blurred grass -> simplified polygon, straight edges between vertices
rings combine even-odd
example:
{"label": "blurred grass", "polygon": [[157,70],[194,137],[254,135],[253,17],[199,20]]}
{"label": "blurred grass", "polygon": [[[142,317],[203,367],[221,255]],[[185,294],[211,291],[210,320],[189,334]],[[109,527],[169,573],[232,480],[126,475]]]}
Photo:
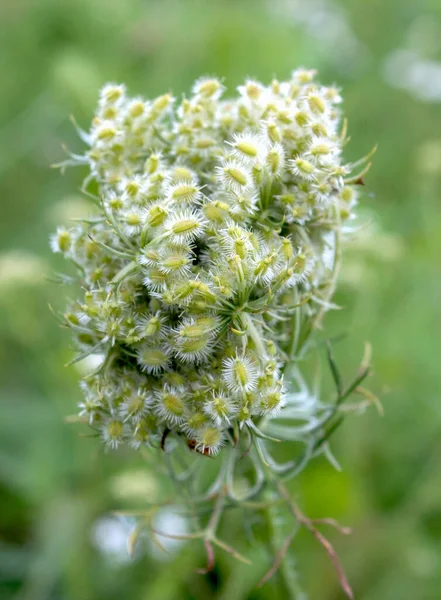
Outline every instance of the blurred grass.
{"label": "blurred grass", "polygon": [[[3,77],[0,98],[0,193],[2,197],[0,227],[0,598],[22,600],[90,600],[125,598],[139,600],[279,598],[277,578],[259,591],[254,588],[271,560],[257,543],[246,549],[256,565],[251,569],[220,556],[216,573],[205,579],[192,573],[205,560],[197,545],[161,561],[152,552],[132,562],[120,562],[94,545],[91,533],[97,520],[117,506],[131,507],[137,498],[122,498],[119,475],[144,469],[142,458],[134,453],[104,455],[94,439],[82,439],[62,420],[78,403],[77,371],[62,368],[71,355],[68,337],[58,328],[46,303],[62,306],[66,291],[44,280],[47,273],[65,268],[47,249],[48,234],[68,216],[81,211],[82,200],[78,189],[84,173],[72,170],[62,177],[48,165],[63,158],[62,143],[77,151],[82,147],[68,119],[70,113],[87,128],[99,88],[106,80],[125,81],[133,94],[154,95],[170,89],[181,95],[201,73],[219,74],[231,90],[246,76],[285,78],[298,65],[319,67],[322,81],[342,84],[352,140],[346,157],[353,160],[380,144],[361,207],[372,225],[348,246],[337,302],[346,308],[327,317],[328,334],[349,333],[334,349],[343,372],[352,373],[367,338],[373,344],[375,375],[370,386],[381,396],[386,412],[382,419],[374,411],[353,420],[336,435],[335,453],[345,470],[340,474],[323,461],[316,461],[291,488],[310,516],[334,516],[354,527],[352,538],[334,539],[359,600],[438,600],[441,587],[441,416],[439,382],[441,214],[438,201],[441,178],[441,116],[439,103],[423,103],[404,91],[393,88],[383,76],[383,64],[390,52],[405,45],[414,23],[423,15],[431,22],[441,21],[440,0],[410,0],[321,2],[270,0],[171,1],[59,0],[0,0],[0,71]],[[332,568],[318,546],[303,533],[298,543],[301,578],[313,599],[333,600],[341,597]],[[358,62],[320,43],[320,24],[312,20],[325,7],[351,27],[360,55]],[[441,60],[440,45],[422,37],[422,52],[432,60]],[[241,529],[241,515],[230,515],[227,536]],[[153,497],[158,487],[153,475],[144,497]],[[312,16],[302,18],[309,5]]]}

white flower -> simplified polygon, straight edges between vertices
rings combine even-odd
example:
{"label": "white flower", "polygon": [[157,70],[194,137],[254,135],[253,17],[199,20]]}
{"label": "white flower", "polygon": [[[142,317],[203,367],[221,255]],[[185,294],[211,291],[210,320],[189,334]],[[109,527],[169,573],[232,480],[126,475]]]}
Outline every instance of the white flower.
{"label": "white flower", "polygon": [[320,166],[329,165],[336,161],[336,158],[340,152],[340,148],[335,141],[325,138],[321,138],[315,135],[310,141],[306,155],[312,162]]}
{"label": "white flower", "polygon": [[265,90],[264,86],[259,82],[255,80],[248,79],[245,84],[237,87],[238,92],[242,97],[246,99],[254,102],[258,101],[261,97]]}
{"label": "white flower", "polygon": [[101,106],[113,105],[117,103],[121,105],[124,100],[126,89],[125,85],[119,84],[109,83],[102,88],[100,92],[100,102]]}
{"label": "white flower", "polygon": [[203,409],[206,415],[210,417],[213,420],[217,427],[230,423],[237,413],[238,409],[236,402],[233,399],[222,392],[213,392],[212,396],[204,406]]}
{"label": "white flower", "polygon": [[314,79],[317,72],[316,70],[312,69],[309,70],[304,68],[298,68],[293,71],[291,76],[294,81],[299,84],[303,85],[311,83]]}
{"label": "white flower", "polygon": [[270,173],[274,177],[280,177],[284,171],[285,165],[285,152],[283,148],[282,144],[276,142],[267,151],[265,159],[265,163]]}
{"label": "white flower", "polygon": [[219,318],[208,314],[206,315],[200,315],[183,319],[179,325],[175,330],[175,334],[177,338],[193,339],[208,335],[209,336],[214,337],[220,326]]}
{"label": "white flower", "polygon": [[128,428],[124,422],[119,418],[115,417],[111,417],[103,422],[100,428],[101,436],[103,440],[108,447],[115,450],[118,446],[126,441],[128,433]]}
{"label": "white flower", "polygon": [[316,179],[318,173],[316,168],[314,164],[310,161],[300,156],[290,161],[292,172],[298,177],[307,181],[311,181]]}
{"label": "white flower", "polygon": [[249,232],[242,227],[230,224],[230,226],[219,231],[219,243],[225,256],[231,258],[237,255],[242,259],[244,259],[251,254],[254,250],[250,237]]}
{"label": "white flower", "polygon": [[142,280],[144,285],[153,293],[162,293],[166,291],[168,282],[169,282],[167,274],[157,268],[149,268],[144,271],[144,276]]}
{"label": "white flower", "polygon": [[161,226],[164,222],[169,214],[170,210],[166,207],[164,205],[162,201],[157,201],[155,202],[151,202],[148,206],[143,209],[143,214],[146,226],[151,228],[155,228]]}
{"label": "white flower", "polygon": [[170,359],[171,349],[164,344],[158,345],[152,345],[149,343],[144,343],[139,348],[137,352],[137,361],[140,366],[141,370],[147,372],[147,373],[156,375],[168,368],[170,364]]}
{"label": "white flower", "polygon": [[121,221],[125,235],[132,236],[140,233],[145,223],[144,221],[145,217],[144,211],[136,206],[132,206],[131,208],[127,209],[122,213],[121,217]]}
{"label": "white flower", "polygon": [[185,180],[169,185],[166,189],[166,198],[170,203],[179,205],[187,203],[189,204],[196,203],[201,197],[201,192],[199,187],[191,180]]}
{"label": "white flower", "polygon": [[218,100],[222,94],[225,88],[222,84],[218,79],[214,78],[203,77],[199,79],[194,83],[192,91],[196,95],[201,97],[201,98],[213,100]]}
{"label": "white flower", "polygon": [[244,193],[248,189],[253,186],[252,172],[245,165],[238,161],[233,159],[228,159],[223,161],[221,166],[217,167],[217,173],[219,182],[227,189],[238,194]]}
{"label": "white flower", "polygon": [[311,191],[317,201],[318,204],[324,204],[331,201],[333,195],[335,191],[332,186],[329,182],[325,180],[326,181],[316,182],[311,185]]}
{"label": "white flower", "polygon": [[185,363],[192,363],[199,364],[205,362],[212,352],[214,347],[211,334],[209,333],[196,337],[185,337],[178,334],[175,338],[175,349],[174,347],[175,356],[181,361]]}
{"label": "white flower", "polygon": [[223,432],[219,429],[215,427],[206,427],[196,434],[196,449],[202,453],[206,453],[210,455],[214,455],[218,453],[224,444],[225,442],[225,438]]}
{"label": "white flower", "polygon": [[166,318],[159,312],[152,314],[146,314],[139,317],[136,322],[135,328],[138,335],[142,339],[146,338],[153,339],[164,337],[167,328],[165,324]]}
{"label": "white flower", "polygon": [[186,406],[185,395],[183,395],[181,390],[174,389],[166,385],[163,389],[156,391],[155,395],[156,401],[155,410],[157,415],[173,425],[182,423],[184,419]]}
{"label": "white flower", "polygon": [[235,393],[245,392],[249,392],[257,388],[258,368],[256,363],[249,353],[237,353],[235,357],[224,358],[223,361],[222,376],[225,383],[230,390]]}
{"label": "white flower", "polygon": [[280,256],[276,250],[274,250],[262,256],[257,262],[254,270],[254,274],[257,280],[261,280],[264,284],[268,285],[276,276],[279,270],[279,260]]}
{"label": "white flower", "polygon": [[242,133],[238,134],[233,134],[233,142],[227,142],[233,149],[233,155],[238,159],[250,163],[262,160],[266,150],[267,146],[264,139],[260,136],[252,133]]}
{"label": "white flower", "polygon": [[73,243],[74,239],[73,238],[72,231],[64,228],[58,227],[56,233],[50,236],[50,247],[54,253],[61,253],[67,255],[72,248]]}
{"label": "white flower", "polygon": [[201,213],[201,212],[194,209],[188,209],[171,213],[164,224],[164,229],[169,239],[175,244],[182,244],[189,243],[202,234],[206,225],[206,222]]}
{"label": "white flower", "polygon": [[146,415],[149,409],[149,404],[151,404],[151,400],[139,390],[131,393],[125,396],[123,401],[118,408],[118,412],[122,420],[125,422],[130,419],[130,420],[138,422]]}
{"label": "white flower", "polygon": [[177,246],[175,247],[167,247],[161,250],[158,262],[158,269],[167,275],[182,277],[187,275],[190,272],[193,258],[190,250],[188,246]]}
{"label": "white flower", "polygon": [[281,385],[276,385],[266,390],[262,393],[259,405],[259,410],[260,414],[267,416],[275,417],[279,415],[286,404],[286,401],[283,389]]}

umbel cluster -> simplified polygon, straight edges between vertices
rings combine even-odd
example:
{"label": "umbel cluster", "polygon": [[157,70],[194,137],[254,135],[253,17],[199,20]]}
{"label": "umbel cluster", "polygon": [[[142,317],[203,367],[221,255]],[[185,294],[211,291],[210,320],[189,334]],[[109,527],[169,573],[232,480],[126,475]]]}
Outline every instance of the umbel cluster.
{"label": "umbel cluster", "polygon": [[56,231],[50,245],[73,262],[84,294],[67,308],[62,320],[71,330],[80,359],[92,353],[102,355],[100,367],[81,382],[84,398],[79,410],[110,448],[126,442],[134,447],[157,445],[167,431],[184,437],[191,447],[205,454],[215,454],[244,428],[257,429],[262,419],[283,418],[284,404],[289,403],[290,383],[284,376],[285,367],[295,358],[300,330],[307,331],[327,306],[342,226],[350,217],[357,197],[348,175],[352,166],[342,163],[341,152],[346,139],[341,122],[339,90],[316,83],[314,71],[299,69],[286,82],[272,81],[269,87],[251,79],[239,86],[235,98],[224,98],[224,85],[214,77],[196,80],[191,95],[178,102],[170,93],[151,100],[127,96],[125,86],[110,84],[103,87],[89,133],[79,131],[88,148],[84,155],[73,155],[65,164],[86,164],[90,170],[84,188],[97,189],[93,216]]}

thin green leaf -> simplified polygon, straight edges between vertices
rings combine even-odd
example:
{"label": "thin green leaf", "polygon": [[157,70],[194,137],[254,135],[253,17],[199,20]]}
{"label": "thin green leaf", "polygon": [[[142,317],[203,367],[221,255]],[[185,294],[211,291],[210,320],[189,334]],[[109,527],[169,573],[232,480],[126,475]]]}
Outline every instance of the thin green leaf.
{"label": "thin green leaf", "polygon": [[334,382],[337,390],[339,401],[342,396],[343,390],[342,379],[334,358],[333,354],[332,347],[329,341],[327,343],[327,356]]}

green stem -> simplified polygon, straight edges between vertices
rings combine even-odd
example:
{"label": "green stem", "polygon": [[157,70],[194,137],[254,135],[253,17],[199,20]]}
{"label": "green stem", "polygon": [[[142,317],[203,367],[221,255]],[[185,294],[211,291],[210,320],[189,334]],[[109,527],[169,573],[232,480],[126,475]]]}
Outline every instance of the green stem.
{"label": "green stem", "polygon": [[114,277],[111,282],[111,283],[119,285],[125,278],[131,275],[136,271],[139,269],[139,265],[136,261],[132,261],[123,267]]}
{"label": "green stem", "polygon": [[[268,506],[265,512],[269,534],[269,542],[272,554],[276,556],[283,547],[287,539],[287,530],[283,524],[286,517],[283,512],[283,507],[274,501],[281,497],[273,491],[275,490],[269,490],[266,495]],[[306,600],[306,596],[302,590],[299,583],[295,562],[292,556],[288,550],[281,561],[278,571],[284,589],[283,593],[285,597],[291,600]]]}
{"label": "green stem", "polygon": [[251,338],[255,346],[258,353],[260,360],[264,360],[267,355],[267,352],[263,343],[262,338],[253,322],[253,318],[247,313],[247,318],[248,330]]}
{"label": "green stem", "polygon": [[221,518],[225,502],[225,495],[221,492],[217,496],[214,508],[207,527],[206,532],[208,538],[214,538],[216,533],[217,527]]}

